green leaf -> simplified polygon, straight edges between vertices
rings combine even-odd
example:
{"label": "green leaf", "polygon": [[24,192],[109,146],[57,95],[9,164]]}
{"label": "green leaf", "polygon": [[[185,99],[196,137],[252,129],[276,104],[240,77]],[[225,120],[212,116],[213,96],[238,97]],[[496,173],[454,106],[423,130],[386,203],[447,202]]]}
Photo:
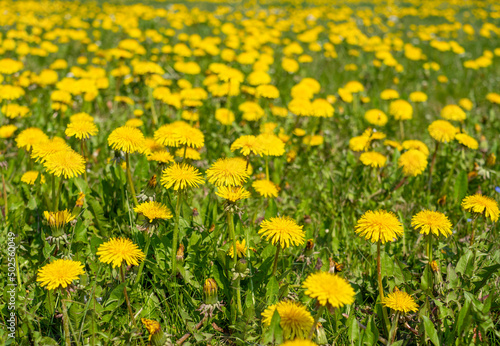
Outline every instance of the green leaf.
{"label": "green leaf", "polygon": [[385,251],[381,251],[381,261],[382,277],[393,277],[394,275],[394,261]]}
{"label": "green leaf", "polygon": [[278,297],[279,291],[279,286],[275,276],[272,276],[269,281],[266,287],[266,294],[268,306],[269,305],[276,303]]}
{"label": "green leaf", "polygon": [[479,282],[474,282],[474,293],[476,293],[484,286],[491,276],[495,273],[497,273],[500,268],[500,264],[496,264],[482,269],[483,272],[478,276],[482,278],[483,279]]}
{"label": "green leaf", "polygon": [[436,329],[435,328],[433,322],[426,316],[422,316],[422,317],[424,321],[424,326],[426,334],[435,346],[439,346],[440,344]]}
{"label": "green leaf", "polygon": [[268,207],[266,208],[265,215],[265,219],[268,219],[272,217],[276,217],[278,211],[277,210],[277,206],[274,200],[275,199],[268,199]]}
{"label": "green leaf", "polygon": [[468,276],[472,276],[474,264],[473,254],[471,251],[467,251],[459,260],[456,267],[456,272]]}
{"label": "green leaf", "polygon": [[456,336],[460,338],[460,336],[468,323],[467,322],[467,318],[469,311],[471,302],[470,301],[466,299],[466,300],[459,314],[456,325]]}
{"label": "green leaf", "polygon": [[450,263],[447,268],[447,272],[448,288],[450,289],[459,287],[460,281],[457,275],[456,274],[455,270]]}
{"label": "green leaf", "polygon": [[349,329],[348,334],[352,345],[357,339],[358,341],[360,331],[358,323],[355,317],[355,315],[353,311],[351,311],[350,315],[346,323]]}
{"label": "green leaf", "polygon": [[108,299],[105,304],[105,311],[113,311],[115,310],[123,304],[125,300],[124,297],[124,288],[126,284],[127,283],[122,283],[116,287],[111,293],[109,298]]}
{"label": "green leaf", "polygon": [[458,175],[455,181],[454,190],[454,197],[455,201],[460,201],[466,196],[468,188],[468,177],[466,171],[462,170]]}

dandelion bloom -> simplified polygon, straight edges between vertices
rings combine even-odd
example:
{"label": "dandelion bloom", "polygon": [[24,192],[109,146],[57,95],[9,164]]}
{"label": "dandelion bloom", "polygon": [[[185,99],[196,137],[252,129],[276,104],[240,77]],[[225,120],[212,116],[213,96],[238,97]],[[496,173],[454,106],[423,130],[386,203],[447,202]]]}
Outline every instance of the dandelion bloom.
{"label": "dandelion bloom", "polygon": [[239,186],[219,186],[216,195],[222,198],[232,202],[235,202],[239,200],[245,199],[250,197],[250,193],[243,187]]}
{"label": "dandelion bloom", "polygon": [[174,122],[173,124],[167,124],[162,126],[157,130],[156,130],[154,134],[154,138],[159,144],[172,147],[176,147],[180,145],[180,136],[177,128]]}
{"label": "dandelion bloom", "polygon": [[65,129],[65,134],[70,137],[74,136],[78,139],[87,139],[97,134],[98,130],[96,125],[92,122],[88,121],[79,121],[77,122],[73,122],[69,123],[66,130]]}
{"label": "dandelion bloom", "polygon": [[242,185],[246,181],[248,177],[248,173],[246,169],[246,162],[237,158],[222,158],[214,162],[211,166],[206,172],[208,181],[216,186],[237,186]]}
{"label": "dandelion bloom", "polygon": [[[246,242],[245,240],[240,241],[236,241],[236,252],[238,257],[240,258],[245,257],[246,251],[247,251]],[[231,246],[228,251],[228,255],[232,258],[234,258],[233,247],[234,246]]]}
{"label": "dandelion bloom", "polygon": [[424,93],[420,91],[415,91],[417,92],[412,92],[409,96],[410,100],[413,102],[426,102],[428,98],[427,94]]}
{"label": "dandelion bloom", "polygon": [[0,126],[0,138],[4,138],[3,139],[12,137],[14,133],[18,128],[17,126],[13,125],[2,125],[4,126]]}
{"label": "dandelion bloom", "polygon": [[36,160],[36,162],[40,161],[41,163],[45,162],[48,156],[57,152],[72,150],[70,146],[60,137],[53,137],[55,138],[36,144],[34,144],[32,148],[31,157]]}
{"label": "dandelion bloom", "polygon": [[172,165],[163,170],[161,180],[162,185],[166,188],[171,188],[172,186],[174,190],[184,189],[187,187],[197,187],[204,182],[198,169],[188,164],[183,163],[181,164],[177,163],[173,163]]}
{"label": "dandelion bloom", "polygon": [[400,151],[404,150],[403,149],[403,147],[399,142],[391,140],[385,140],[383,143],[384,145],[389,146],[393,148],[398,149]]}
{"label": "dandelion bloom", "polygon": [[257,139],[261,144],[263,151],[263,155],[270,156],[282,156],[285,152],[285,145],[281,139],[275,135],[268,133],[257,135]]}
{"label": "dandelion bloom", "polygon": [[195,160],[200,160],[201,158],[200,152],[192,148],[186,147],[188,148],[183,148],[179,149],[175,152],[175,156],[178,157],[182,158],[185,157],[186,159]]}
{"label": "dandelion bloom", "polygon": [[278,186],[269,180],[263,179],[265,180],[257,180],[252,183],[252,187],[263,197],[267,198],[272,197],[274,198],[278,196]]}
{"label": "dandelion bloom", "polygon": [[146,218],[150,220],[148,221],[151,223],[156,220],[162,219],[164,220],[172,218],[173,216],[171,212],[168,207],[163,204],[159,202],[153,201],[149,201],[140,204],[134,208],[134,212],[141,214]]}
{"label": "dandelion bloom", "polygon": [[388,294],[387,296],[383,298],[382,303],[385,306],[391,309],[399,312],[403,312],[405,314],[409,312],[415,312],[418,310],[418,306],[414,300],[410,295],[405,292],[400,291],[396,288],[393,293]]}
{"label": "dandelion bloom", "polygon": [[260,226],[261,228],[258,232],[261,236],[266,238],[266,240],[270,240],[274,246],[278,243],[284,249],[292,245],[296,246],[301,245],[305,242],[305,234],[303,230],[303,226],[299,226],[292,218],[285,216],[276,217],[263,221]]}
{"label": "dandelion bloom", "polygon": [[62,210],[64,211],[60,211],[54,212],[44,211],[44,216],[46,219],[50,227],[60,228],[75,219],[75,217],[71,212],[67,210]]}
{"label": "dandelion bloom", "polygon": [[387,115],[382,111],[378,109],[371,109],[367,111],[366,110],[364,117],[366,121],[373,125],[379,126],[383,126],[387,123],[388,119]]}
{"label": "dandelion bloom", "polygon": [[46,161],[44,162],[44,166],[48,172],[58,177],[62,175],[66,178],[72,178],[80,175],[84,172],[85,168],[85,159],[78,153],[71,149],[57,152],[46,157]]}
{"label": "dandelion bloom", "polygon": [[376,211],[368,211],[359,219],[355,228],[355,232],[366,239],[375,242],[385,243],[394,239],[403,234],[404,230],[402,225],[395,215],[393,213],[382,210]]}
{"label": "dandelion bloom", "polygon": [[284,301],[267,307],[262,314],[262,323],[267,327],[271,325],[272,319],[275,312],[277,311],[280,318],[280,325],[283,331],[283,335],[284,339],[306,338],[313,326],[314,320],[310,313],[305,306],[300,303],[291,301]]}
{"label": "dandelion bloom", "polygon": [[179,144],[182,145],[193,148],[202,148],[204,145],[204,136],[202,132],[198,129],[191,126],[186,123],[182,123],[178,125],[176,132],[177,131],[179,138]]}
{"label": "dandelion bloom", "polygon": [[413,111],[413,109],[410,103],[404,100],[399,99],[392,102],[391,103],[389,107],[389,114],[390,114],[397,120],[408,120],[412,119]]}
{"label": "dandelion bloom", "polygon": [[87,113],[81,112],[83,113],[77,113],[71,116],[70,117],[70,122],[75,122],[86,121],[93,122],[94,120],[94,118]]}
{"label": "dandelion bloom", "polygon": [[111,238],[110,240],[100,245],[96,253],[99,257],[100,261],[107,264],[111,263],[113,268],[121,266],[124,260],[128,266],[137,265],[145,259],[145,255],[131,240],[124,238]]}
{"label": "dandelion bloom", "polygon": [[165,150],[160,150],[158,151],[153,152],[147,156],[147,160],[150,161],[155,161],[161,163],[166,163],[173,162],[175,158],[171,155],[169,151]]}
{"label": "dandelion bloom", "polygon": [[231,146],[231,151],[233,152],[238,149],[240,149],[240,153],[246,157],[252,153],[256,155],[262,156],[263,149],[261,144],[254,135],[244,135],[235,140]]}
{"label": "dandelion bloom", "polygon": [[306,289],[305,294],[313,299],[317,299],[319,304],[322,306],[328,305],[334,308],[342,307],[353,303],[355,294],[354,290],[350,284],[343,278],[335,274],[324,272],[318,272],[309,275],[303,283],[302,286]]}
{"label": "dandelion bloom", "polygon": [[48,136],[40,129],[35,127],[31,127],[22,131],[17,135],[16,139],[16,143],[18,148],[24,148],[28,151],[35,145],[43,142],[48,140]]}
{"label": "dandelion bloom", "polygon": [[455,105],[447,105],[442,109],[440,114],[442,118],[446,119],[447,120],[460,121],[464,121],[466,118],[466,114],[459,106]]}
{"label": "dandelion bloom", "polygon": [[40,282],[41,287],[45,287],[49,290],[53,290],[60,287],[65,288],[80,276],[85,273],[83,269],[84,267],[82,262],[65,259],[58,259],[49,264],[46,265],[39,269],[36,281]]}
{"label": "dandelion bloom", "polygon": [[370,137],[362,135],[363,136],[358,136],[352,137],[349,141],[349,147],[352,151],[359,152],[367,150],[369,147],[371,142]]}
{"label": "dandelion bloom", "polygon": [[317,344],[310,340],[306,339],[293,339],[295,340],[290,340],[283,343],[279,346],[317,346]]}
{"label": "dandelion bloom", "polygon": [[479,145],[478,144],[477,140],[472,137],[468,135],[463,133],[458,133],[460,134],[455,135],[455,138],[458,142],[466,147],[471,148],[469,149],[477,150]]}
{"label": "dandelion bloom", "polygon": [[233,112],[230,110],[225,108],[221,108],[216,110],[215,115],[216,120],[217,120],[223,125],[230,125],[235,121],[235,117]]}
{"label": "dandelion bloom", "polygon": [[447,216],[442,213],[437,211],[423,210],[412,217],[411,225],[416,229],[420,229],[420,234],[428,234],[431,232],[437,236],[441,234],[447,237],[452,234],[452,225]]}
{"label": "dandelion bloom", "polygon": [[427,156],[429,155],[429,150],[426,144],[421,141],[417,140],[405,140],[402,144],[402,148],[403,148],[407,150],[412,149],[416,149],[420,151]]}
{"label": "dandelion bloom", "polygon": [[108,138],[108,143],[113,150],[118,150],[123,151],[127,153],[133,153],[142,151],[145,143],[144,134],[138,129],[133,127],[127,126],[122,126],[112,131]]}
{"label": "dandelion bloom", "polygon": [[450,142],[454,139],[458,129],[446,120],[437,120],[429,125],[428,129],[430,136],[439,142]]}
{"label": "dandelion bloom", "polygon": [[387,159],[385,156],[377,152],[369,151],[371,152],[365,152],[360,155],[360,161],[366,166],[370,166],[374,168],[380,167],[381,168],[385,166]]}
{"label": "dandelion bloom", "polygon": [[484,215],[484,216],[490,218],[494,222],[498,221],[499,215],[499,208],[497,202],[493,199],[489,197],[478,194],[465,197],[462,201],[462,208],[468,211]]}
{"label": "dandelion bloom", "polygon": [[416,176],[422,173],[426,168],[428,163],[427,156],[420,151],[416,149],[410,149],[401,155],[398,160],[398,167],[402,168],[403,172],[405,176]]}
{"label": "dandelion bloom", "polygon": [[[28,171],[24,173],[21,178],[21,181],[26,183],[30,185],[34,185],[34,184],[37,179],[39,175],[39,172],[37,171]],[[40,181],[41,185],[45,183],[45,179],[43,175],[41,175]]]}
{"label": "dandelion bloom", "polygon": [[144,326],[148,331],[149,332],[149,336],[148,341],[150,341],[153,335],[158,333],[161,331],[161,327],[160,323],[154,320],[149,319],[141,318],[141,321]]}

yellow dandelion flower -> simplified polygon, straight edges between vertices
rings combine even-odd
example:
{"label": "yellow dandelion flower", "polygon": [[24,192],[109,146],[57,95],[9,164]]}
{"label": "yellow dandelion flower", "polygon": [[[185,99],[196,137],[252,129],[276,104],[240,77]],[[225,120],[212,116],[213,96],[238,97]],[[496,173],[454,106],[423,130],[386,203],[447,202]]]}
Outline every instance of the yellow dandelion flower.
{"label": "yellow dandelion flower", "polygon": [[458,129],[446,120],[437,120],[429,125],[428,130],[431,137],[440,142],[450,142],[454,139]]}
{"label": "yellow dandelion flower", "polygon": [[466,118],[466,114],[459,106],[455,105],[447,105],[442,109],[440,114],[442,118],[446,119],[447,120],[460,121],[464,121]]}
{"label": "yellow dandelion flower", "polygon": [[32,127],[22,131],[17,135],[16,139],[16,143],[18,148],[24,148],[28,151],[35,145],[43,142],[48,141],[48,136],[39,128]]}
{"label": "yellow dandelion flower", "polygon": [[125,238],[111,238],[110,240],[100,245],[96,253],[100,261],[107,264],[111,263],[113,268],[121,266],[124,260],[128,266],[137,265],[144,260],[145,256],[143,252],[139,249],[137,245],[130,240]]}
{"label": "yellow dandelion flower", "polygon": [[76,218],[71,212],[67,210],[62,210],[64,211],[60,211],[54,212],[44,211],[44,216],[46,219],[50,227],[59,228],[65,225],[70,222]]}
{"label": "yellow dandelion flower", "polygon": [[240,153],[245,156],[249,156],[251,153],[257,155],[262,156],[263,149],[261,144],[254,135],[244,135],[235,140],[231,146],[231,151],[233,152],[236,150],[240,149]]}
{"label": "yellow dandelion flower", "polygon": [[85,159],[79,154],[71,149],[54,153],[47,156],[44,165],[48,172],[58,177],[62,175],[66,178],[72,178],[80,175],[84,172],[85,168]]}
{"label": "yellow dandelion flower", "polygon": [[371,142],[370,137],[361,135],[363,136],[356,136],[350,139],[349,142],[349,148],[353,151],[358,152],[368,150],[369,147]]}
{"label": "yellow dandelion flower", "polygon": [[[28,171],[24,173],[21,178],[21,181],[26,183],[30,185],[34,185],[34,184],[37,179],[39,175],[39,172],[37,171]],[[42,174],[40,180],[41,185],[45,183],[45,178]]]}
{"label": "yellow dandelion flower", "polygon": [[141,318],[141,321],[144,326],[148,331],[149,332],[149,336],[148,340],[150,341],[153,335],[158,333],[161,331],[161,327],[160,323],[154,320],[149,319]]}
{"label": "yellow dandelion flower", "polygon": [[38,270],[37,278],[36,281],[41,283],[39,284],[49,290],[53,290],[60,287],[65,288],[75,280],[77,280],[79,276],[85,273],[83,269],[84,267],[82,262],[65,259],[58,259]]}
{"label": "yellow dandelion flower", "polygon": [[94,118],[87,113],[81,112],[82,113],[77,113],[71,116],[70,117],[70,122],[78,122],[83,121],[94,122]]}
{"label": "yellow dandelion flower", "polygon": [[147,160],[150,161],[155,161],[161,163],[166,163],[173,162],[175,158],[171,155],[169,151],[165,150],[160,150],[158,151],[153,152],[147,156]]}
{"label": "yellow dandelion flower", "polygon": [[261,224],[258,233],[267,240],[270,240],[273,245],[279,244],[281,248],[285,249],[291,245],[295,246],[302,245],[305,241],[305,234],[303,230],[303,226],[299,226],[292,218],[284,216],[277,217],[274,217],[269,220],[264,220]]}
{"label": "yellow dandelion flower", "polygon": [[397,237],[402,235],[404,231],[403,226],[394,214],[383,210],[373,211],[369,210],[358,221],[355,227],[355,232],[366,239],[372,242],[376,242],[380,241],[382,244],[397,239]]}
{"label": "yellow dandelion flower", "polygon": [[377,152],[369,151],[371,152],[365,152],[360,155],[360,161],[366,166],[370,166],[374,168],[380,167],[380,168],[385,166],[387,159],[385,156]]}
{"label": "yellow dandelion flower", "polygon": [[387,123],[388,119],[387,115],[382,111],[378,109],[371,109],[367,111],[366,110],[364,117],[367,122],[373,125],[379,126],[383,126]]}
{"label": "yellow dandelion flower", "polygon": [[400,151],[404,150],[403,149],[403,147],[399,142],[391,140],[385,140],[383,143],[384,145],[389,146],[393,148],[398,149]]}
{"label": "yellow dandelion flower", "polygon": [[162,219],[164,220],[173,218],[173,216],[171,212],[168,207],[163,204],[159,202],[153,201],[149,201],[140,204],[134,208],[134,211],[139,214],[142,214],[145,218],[149,219],[150,224],[151,223],[156,220]]}
{"label": "yellow dandelion flower", "polygon": [[220,108],[216,110],[215,115],[216,120],[217,120],[223,125],[230,125],[235,121],[235,117],[233,112],[231,110],[224,108]]}
{"label": "yellow dandelion flower", "polygon": [[402,148],[406,149],[407,150],[412,149],[416,149],[420,151],[427,157],[429,154],[429,150],[426,144],[418,140],[405,140],[402,144]]}
{"label": "yellow dandelion flower", "polygon": [[[236,241],[236,251],[238,258],[242,258],[246,256],[247,249],[245,240],[240,241]],[[232,258],[234,258],[233,246],[231,246],[228,251],[228,255]]]}
{"label": "yellow dandelion flower", "polygon": [[462,201],[462,208],[470,212],[477,213],[489,218],[494,222],[498,221],[499,215],[499,208],[497,202],[493,199],[489,197],[478,194],[465,197]]}
{"label": "yellow dandelion flower", "polygon": [[265,180],[257,180],[252,183],[252,186],[262,197],[267,198],[271,197],[272,198],[276,198],[278,195],[279,189],[278,191],[278,186],[269,180],[263,179]]}
{"label": "yellow dandelion flower", "polygon": [[112,131],[108,138],[108,143],[113,150],[118,150],[123,151],[127,153],[131,153],[140,152],[144,149],[145,141],[144,135],[139,129],[132,127],[126,126],[122,126]]}
{"label": "yellow dandelion flower", "polygon": [[173,187],[174,190],[184,189],[188,187],[197,187],[204,182],[200,172],[194,167],[190,165],[183,163],[181,164],[177,163],[173,163],[172,165],[163,170],[161,180],[162,185],[167,189]]}
{"label": "yellow dandelion flower", "polygon": [[257,136],[257,141],[261,144],[262,148],[262,154],[268,156],[282,156],[285,152],[285,144],[280,138],[273,134],[269,133],[264,133],[266,134],[261,134]]}
{"label": "yellow dandelion flower", "polygon": [[250,197],[250,193],[243,187],[239,186],[219,186],[216,195],[224,199],[228,200],[232,202],[235,202],[239,200],[245,199]]}
{"label": "yellow dandelion flower", "polygon": [[188,125],[188,124],[182,125],[184,126],[179,126],[176,130],[178,134],[179,138],[179,145],[185,145],[192,148],[202,148],[204,145],[204,136],[202,132],[198,129]]}
{"label": "yellow dandelion flower", "polygon": [[354,301],[355,292],[351,285],[344,279],[338,275],[326,272],[319,272],[309,275],[301,286],[306,289],[305,294],[310,297],[317,300],[320,305],[324,306],[328,305],[332,307],[337,308],[352,304]]}
{"label": "yellow dandelion flower", "polygon": [[477,150],[479,145],[476,139],[468,135],[463,133],[460,133],[455,135],[455,138],[458,142],[466,147],[471,148],[469,149]]}
{"label": "yellow dandelion flower", "polygon": [[419,150],[415,149],[411,149],[401,155],[398,160],[398,167],[402,168],[403,172],[405,176],[416,176],[422,173],[426,168],[428,163],[426,155]]}
{"label": "yellow dandelion flower", "polygon": [[78,139],[87,139],[97,134],[98,130],[96,125],[92,122],[88,121],[78,121],[76,122],[70,122],[67,127],[65,134],[70,137],[75,137]]}
{"label": "yellow dandelion flower", "polygon": [[437,236],[441,234],[447,237],[452,234],[452,225],[447,216],[442,213],[437,211],[423,210],[412,217],[411,224],[415,229],[420,229],[420,234],[429,234],[430,232]]}
{"label": "yellow dandelion flower", "polygon": [[54,138],[34,145],[32,149],[31,157],[37,161],[35,162],[41,161],[39,162],[44,163],[47,157],[53,154],[61,151],[65,151],[72,150],[70,146],[62,139],[58,137]]}
{"label": "yellow dandelion flower", "polygon": [[389,114],[393,116],[396,120],[408,120],[412,119],[413,111],[413,109],[410,103],[404,100],[399,99],[391,102],[389,108]]}
{"label": "yellow dandelion flower", "polygon": [[248,177],[248,173],[246,169],[246,162],[238,158],[222,158],[214,162],[211,166],[206,172],[208,181],[216,186],[240,186],[246,181]]}
{"label": "yellow dandelion flower", "polygon": [[17,126],[13,125],[5,125],[0,127],[0,138],[2,138],[4,139],[12,137],[15,132],[18,128]]}
{"label": "yellow dandelion flower", "polygon": [[393,293],[388,294],[387,296],[383,298],[382,303],[385,306],[393,310],[401,312],[405,314],[409,312],[415,312],[418,310],[418,306],[414,300],[410,295],[405,292],[400,291],[396,288]]}
{"label": "yellow dandelion flower", "polygon": [[[144,124],[143,120],[137,118],[133,118],[126,121],[125,126],[133,127],[137,128],[143,126]],[[136,111],[138,111],[137,109]],[[135,111],[134,112],[135,114]]]}
{"label": "yellow dandelion flower", "polygon": [[182,158],[185,157],[186,159],[195,160],[200,160],[201,158],[200,152],[192,148],[186,147],[188,148],[183,148],[179,149],[175,152],[175,156],[178,157]]}
{"label": "yellow dandelion flower", "polygon": [[284,339],[307,338],[314,322],[314,320],[310,313],[305,306],[300,303],[291,301],[283,301],[266,308],[262,314],[262,322],[266,327],[270,326],[275,311],[277,311],[280,317],[280,325],[283,331],[283,335]]}

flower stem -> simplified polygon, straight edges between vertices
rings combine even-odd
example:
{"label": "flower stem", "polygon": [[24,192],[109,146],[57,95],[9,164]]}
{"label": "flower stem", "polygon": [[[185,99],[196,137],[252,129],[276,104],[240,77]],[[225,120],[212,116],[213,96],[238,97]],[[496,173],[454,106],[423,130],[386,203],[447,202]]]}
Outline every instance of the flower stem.
{"label": "flower stem", "polygon": [[56,211],[55,206],[56,193],[55,182],[55,176],[53,175],[51,175],[51,187],[52,195],[51,193],[52,199],[52,210],[55,211]]}
{"label": "flower stem", "polygon": [[62,189],[63,182],[63,178],[61,175],[58,188],[56,198],[54,201],[54,211],[57,211],[59,203],[61,193]]}
{"label": "flower stem", "polygon": [[[377,243],[377,266],[378,284],[380,299],[381,305],[382,303],[384,298],[384,292],[382,282],[381,265],[380,246],[381,244],[380,239]],[[387,333],[390,331],[390,325],[386,308],[382,305],[382,309],[384,322],[384,326]]]}
{"label": "flower stem", "polygon": [[397,311],[394,317],[391,329],[389,335],[389,345],[393,344],[395,338],[397,333],[399,317],[399,311]]}
{"label": "flower stem", "polygon": [[404,137],[404,125],[403,120],[401,120],[399,121],[400,125],[400,136],[401,136],[400,140],[403,141]]}
{"label": "flower stem", "polygon": [[471,232],[470,245],[472,246],[474,242],[474,234],[477,223],[477,222],[479,218],[477,215],[475,218],[474,216],[474,220],[472,224]]}
{"label": "flower stem", "polygon": [[428,291],[429,296],[432,296],[433,288],[433,276],[432,263],[433,259],[432,248],[432,234],[430,231],[427,237],[427,247],[428,267],[428,287],[429,293]]}
{"label": "flower stem", "polygon": [[278,243],[273,265],[273,269],[272,276],[275,276],[277,268],[277,267],[279,256],[280,251],[281,247],[279,243]]}
{"label": "flower stem", "polygon": [[266,172],[266,179],[269,180],[269,156],[267,155],[265,155]]}
{"label": "flower stem", "polygon": [[[144,252],[145,256],[145,258],[147,258],[148,252],[150,246],[152,235],[150,237],[146,232],[146,244]],[[144,260],[143,260],[140,265],[136,278],[135,283],[138,283],[141,278],[141,275],[146,261]]]}
{"label": "flower stem", "polygon": [[[124,292],[123,290],[124,295],[127,305],[128,311],[130,315],[132,322],[132,323],[134,326],[136,325],[133,312],[130,303],[129,298],[127,292],[126,285],[124,285]],[[123,269],[123,265],[120,266],[120,271],[122,283],[125,283],[125,277]]]}
{"label": "flower stem", "polygon": [[[67,309],[66,300],[65,299],[61,299],[63,314],[63,322],[64,332],[65,342],[66,346],[71,346],[71,341],[69,325],[69,318]],[[62,291],[61,296],[65,293]]]}
{"label": "flower stem", "polygon": [[314,320],[313,324],[309,333],[308,339],[312,340],[313,335],[317,325],[318,325],[319,319],[323,313],[325,308],[325,306],[321,306],[318,311],[314,318]]}
{"label": "flower stem", "polygon": [[148,100],[150,104],[151,109],[153,118],[153,125],[155,125],[158,123],[158,119],[155,107],[155,105],[153,96],[153,92],[151,87],[148,87]]}
{"label": "flower stem", "polygon": [[432,156],[431,164],[429,170],[429,171],[428,190],[430,191],[432,183],[432,176],[433,168],[435,164],[437,152],[438,151],[440,142],[436,141],[435,149]]}
{"label": "flower stem", "polygon": [[136,206],[138,205],[138,203],[134,186],[132,179],[131,171],[130,170],[129,153],[126,153],[126,168],[127,178],[133,199]]}
{"label": "flower stem", "polygon": [[2,172],[2,181],[3,197],[4,203],[5,221],[9,220],[8,219],[8,202],[6,189],[6,185],[4,175]]}
{"label": "flower stem", "polygon": [[[232,241],[233,253],[233,259],[232,268],[234,268],[236,274],[237,257],[238,259],[237,252],[236,237],[235,232],[233,216],[232,212],[228,212],[227,215],[228,228],[229,236]],[[240,278],[238,277],[235,282],[237,310],[239,314],[243,313],[242,311],[240,282]]]}
{"label": "flower stem", "polygon": [[[81,140],[81,154],[86,162],[86,157],[85,150],[84,148],[85,144],[84,140]],[[85,161],[84,178],[85,180],[88,185],[87,168],[87,164]]]}
{"label": "flower stem", "polygon": [[177,261],[176,259],[177,249],[178,236],[179,226],[180,209],[181,205],[182,193],[179,189],[177,200],[175,212],[175,221],[173,237],[172,249],[171,258],[171,263],[172,273],[175,277],[176,273],[176,267]]}

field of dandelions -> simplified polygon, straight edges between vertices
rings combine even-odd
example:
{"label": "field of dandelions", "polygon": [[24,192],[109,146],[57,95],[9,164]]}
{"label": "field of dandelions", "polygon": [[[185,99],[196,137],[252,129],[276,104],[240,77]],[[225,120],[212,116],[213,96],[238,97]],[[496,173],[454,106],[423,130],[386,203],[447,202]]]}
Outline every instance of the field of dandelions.
{"label": "field of dandelions", "polygon": [[498,228],[500,191],[498,152],[500,135],[500,5],[494,0],[452,1],[327,1],[263,0],[225,1],[24,1],[0,0],[0,184],[1,298],[0,343],[7,345],[296,345],[500,345],[500,233]]}

